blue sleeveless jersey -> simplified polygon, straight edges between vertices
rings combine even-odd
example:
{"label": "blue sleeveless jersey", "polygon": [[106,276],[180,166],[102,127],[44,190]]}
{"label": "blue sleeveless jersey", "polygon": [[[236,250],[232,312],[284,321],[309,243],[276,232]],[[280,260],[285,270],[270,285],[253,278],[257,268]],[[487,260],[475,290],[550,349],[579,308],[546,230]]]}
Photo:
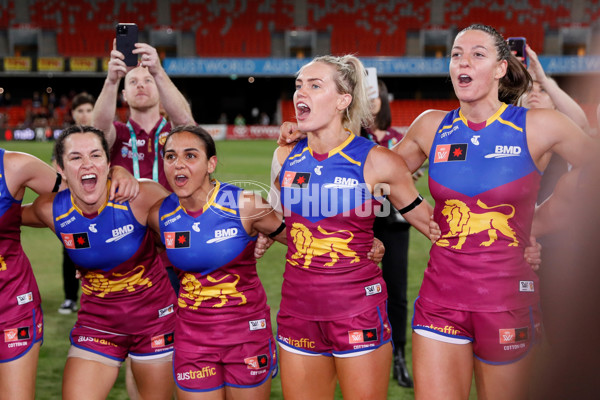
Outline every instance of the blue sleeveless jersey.
{"label": "blue sleeveless jersey", "polygon": [[524,249],[528,245],[536,198],[541,176],[528,150],[526,130],[526,108],[503,105],[487,122],[484,128],[476,131],[469,128],[466,120],[458,109],[448,113],[440,125],[434,139],[429,158],[429,184],[431,193],[435,200],[434,218],[442,230],[442,238],[432,247],[429,265],[425,274],[420,294],[423,298],[450,308],[477,311],[498,311],[523,307],[536,303],[539,299],[537,277],[523,258]]}
{"label": "blue sleeveless jersey", "polygon": [[77,324],[105,331],[122,334],[142,334],[156,330],[173,329],[175,320],[175,295],[170,284],[166,271],[157,253],[151,231],[136,220],[128,202],[121,204],[107,202],[93,219],[84,217],[80,209],[73,203],[70,191],[66,190],[56,194],[53,203],[53,212],[55,232],[67,250],[68,254],[82,272],[82,287],[81,308],[78,314]]}
{"label": "blue sleeveless jersey", "polygon": [[0,321],[5,323],[20,317],[29,312],[41,303],[40,296],[30,263],[21,245],[21,201],[14,198],[9,191],[6,182],[6,176],[4,166],[4,160],[5,150],[0,148],[0,286],[1,290],[0,297],[3,305],[0,309]]}
{"label": "blue sleeveless jersey", "polygon": [[281,309],[296,317],[313,320],[327,320],[344,318],[372,308],[386,299],[386,292],[380,269],[365,256],[372,246],[375,208],[380,203],[373,198],[369,188],[365,185],[364,167],[368,154],[375,144],[367,139],[350,134],[342,144],[325,155],[315,155],[308,145],[308,140],[304,139],[297,144],[283,164],[280,174],[281,200],[286,223],[288,248],[282,293]]}
{"label": "blue sleeveless jersey", "polygon": [[139,223],[135,218],[127,202],[121,204],[109,202],[101,209],[96,217],[89,219],[83,216],[81,210],[72,202],[70,190],[64,190],[56,195],[53,204],[53,209],[55,233],[63,243],[70,257],[76,265],[88,269],[96,269],[108,271],[131,258],[138,250],[145,237],[147,228]]}
{"label": "blue sleeveless jersey", "polygon": [[256,238],[248,235],[241,222],[239,212],[239,201],[241,201],[242,189],[232,185],[223,183],[217,181],[211,197],[204,207],[202,214],[195,218],[187,214],[180,204],[177,196],[173,193],[163,201],[159,210],[161,238],[166,248],[167,255],[173,266],[180,270],[203,274],[208,274],[236,259],[250,244],[254,245]]}
{"label": "blue sleeveless jersey", "polygon": [[[176,195],[172,194],[163,201],[159,210],[160,232],[169,260],[178,271],[181,283],[178,301],[177,320],[178,350],[195,351],[199,343],[217,343],[221,345],[234,345],[240,343],[240,334],[247,340],[263,340],[271,336],[269,309],[266,300],[266,294],[257,274],[254,252],[257,237],[248,235],[241,221],[239,204],[244,191],[236,186],[216,181],[214,189],[201,214],[195,217],[186,213]],[[204,331],[201,338],[197,336],[197,331]]]}

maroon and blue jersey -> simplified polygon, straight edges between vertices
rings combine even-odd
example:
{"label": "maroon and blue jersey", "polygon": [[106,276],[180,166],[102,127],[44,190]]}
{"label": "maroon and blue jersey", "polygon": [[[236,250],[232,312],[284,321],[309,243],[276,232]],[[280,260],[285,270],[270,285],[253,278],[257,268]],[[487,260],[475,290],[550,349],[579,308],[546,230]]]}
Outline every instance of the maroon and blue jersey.
{"label": "maroon and blue jersey", "polygon": [[[165,124],[158,134],[156,131],[160,126],[162,119],[157,122],[150,132],[146,132],[142,127],[130,118],[129,121],[136,135],[140,175],[141,178],[153,179],[153,165],[156,153],[154,148],[155,136],[159,134],[158,145],[158,182],[169,191],[172,191],[164,172],[164,166],[162,159],[163,147],[166,141],[167,136],[172,127],[170,123]],[[116,165],[121,166],[133,174],[133,155],[130,131],[126,124],[119,121],[113,121],[116,132],[116,139],[111,149],[110,157],[112,166]]]}
{"label": "maroon and blue jersey", "polygon": [[167,276],[166,271],[157,253],[152,235],[148,228],[137,221],[127,201],[121,204],[108,201],[98,212],[97,216],[90,218],[85,217],[80,209],[73,203],[70,190],[64,190],[56,195],[53,202],[53,213],[55,233],[64,245],[70,257],[82,272],[82,291],[81,304],[77,324],[114,333],[131,334],[141,334],[161,319],[170,319],[174,317],[176,299]]}
{"label": "maroon and blue jersey", "polygon": [[536,198],[541,176],[529,152],[526,131],[526,108],[503,105],[480,130],[473,130],[459,109],[448,113],[440,125],[434,139],[429,158],[429,188],[435,201],[434,218],[441,228],[442,236],[431,249],[428,267],[425,272],[420,294],[424,299],[446,307],[460,310],[493,312],[519,308],[538,303],[539,299],[537,276],[523,258],[524,250],[528,245]]}
{"label": "maroon and blue jersey", "polygon": [[4,165],[5,150],[0,148],[0,281],[2,305],[0,309],[0,321],[8,322],[18,318],[30,312],[41,303],[38,287],[30,263],[21,246],[21,201],[15,199],[8,190]]}
{"label": "maroon and blue jersey", "polygon": [[[244,228],[240,215],[240,204],[244,191],[236,186],[215,181],[215,187],[200,213],[186,212],[176,195],[172,194],[162,201],[159,211],[160,234],[170,261],[179,274],[181,284],[179,293],[177,318],[177,348],[193,351],[198,344],[237,344],[242,341],[261,340],[272,336],[266,294],[257,274],[254,252],[257,237],[249,235]],[[202,331],[202,338],[197,335],[197,331]]]}
{"label": "maroon and blue jersey", "polygon": [[380,205],[365,183],[364,167],[369,151],[376,145],[364,138],[349,134],[347,140],[327,154],[321,155],[313,152],[306,138],[297,143],[283,164],[280,174],[281,200],[286,223],[288,248],[282,293],[281,310],[292,316],[317,321],[346,318],[375,307],[386,299],[387,294],[380,268],[366,257],[373,243],[373,224],[375,216],[375,207]]}

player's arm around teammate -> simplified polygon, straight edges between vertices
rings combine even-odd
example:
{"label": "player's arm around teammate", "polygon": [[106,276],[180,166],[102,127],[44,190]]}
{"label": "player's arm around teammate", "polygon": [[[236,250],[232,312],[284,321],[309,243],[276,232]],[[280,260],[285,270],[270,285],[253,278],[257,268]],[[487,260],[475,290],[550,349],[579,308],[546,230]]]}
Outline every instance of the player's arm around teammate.
{"label": "player's arm around teammate", "polygon": [[[39,194],[53,191],[65,186],[57,180],[56,172],[47,164],[32,155],[0,149],[1,162],[0,187],[0,199],[2,203],[1,218],[2,222],[3,238],[0,244],[2,258],[3,270],[0,275],[0,283],[3,293],[11,295],[4,307],[10,314],[6,315],[2,313],[2,328],[6,334],[11,329],[27,326],[27,337],[17,341],[5,342],[7,347],[2,348],[0,367],[0,390],[2,398],[34,400],[35,395],[35,386],[38,358],[43,336],[43,328],[39,294],[31,266],[20,246],[19,227],[7,224],[3,221],[9,221],[11,210],[17,213],[22,211],[11,204],[21,204],[26,187]],[[12,295],[11,280],[17,282],[11,275],[25,279],[14,295],[19,295],[26,291],[31,292],[31,301],[19,305]],[[28,346],[7,346],[15,343],[25,343],[25,338],[29,340]],[[14,240],[10,240],[10,230],[15,231]],[[11,247],[19,252],[9,251]]]}
{"label": "player's arm around teammate", "polygon": [[[142,336],[150,334],[146,331],[137,334],[129,321],[133,321],[143,325],[138,328],[143,329],[150,324],[159,331],[173,329],[168,325],[174,318],[168,318],[158,321],[154,313],[134,312],[127,315],[125,321],[111,310],[111,302],[102,299],[106,294],[95,295],[94,277],[87,277],[88,281],[86,297],[78,317],[78,321],[72,333],[72,346],[69,352],[63,376],[63,399],[92,398],[105,398],[116,380],[121,362],[129,352],[137,353],[131,367],[138,383],[138,389],[143,398],[166,399],[172,395],[173,384],[169,349],[156,353],[153,348],[149,354],[149,337],[142,343],[127,342],[126,337]],[[135,254],[138,259],[131,261],[136,272],[148,268],[144,279],[131,282],[152,282],[149,291],[128,291],[143,301],[148,302],[157,296],[175,298],[168,285],[166,275],[159,265],[149,264],[144,256],[154,251],[154,242],[146,239],[145,226],[150,206],[169,193],[160,184],[149,181],[140,184],[140,196],[120,206],[108,204],[108,162],[107,149],[101,131],[91,128],[71,127],[58,139],[62,150],[57,154],[60,172],[68,183],[74,208],[83,215],[98,216],[94,224],[89,225],[91,233],[119,231],[121,225],[104,226],[103,221],[112,221],[110,212],[115,215],[114,221],[132,221],[128,236],[132,238],[132,248],[126,252]],[[36,226],[44,225],[56,232],[55,218],[56,194],[43,194],[23,210],[26,222]],[[95,343],[113,343],[111,347],[85,347],[89,340],[81,340],[97,335],[105,335],[101,341],[90,340]],[[127,254],[111,261],[115,268],[129,268],[127,263],[131,256]],[[113,316],[106,320],[89,317],[98,313],[97,307],[107,307],[106,313]],[[101,275],[92,271],[97,267],[83,264],[80,259],[78,264],[96,277],[110,276],[103,270]],[[91,243],[81,249],[90,250],[98,243],[90,236]],[[118,301],[128,302],[132,300],[125,291]],[[134,243],[145,243],[147,250],[140,248],[136,251]],[[115,246],[128,246],[120,236]],[[129,270],[122,274],[115,273],[115,277],[130,276]],[[74,331],[84,329],[87,333],[82,336]],[[108,219],[103,219],[103,211],[108,213]],[[82,318],[87,318],[86,323],[80,324]],[[132,213],[133,220],[129,218],[128,209]],[[74,215],[72,223],[80,217]],[[93,263],[100,261],[95,259],[88,262]],[[114,252],[119,254],[119,250],[115,247]],[[140,233],[130,234],[139,229]],[[107,258],[113,256],[105,252]],[[166,292],[158,293],[162,289]]]}

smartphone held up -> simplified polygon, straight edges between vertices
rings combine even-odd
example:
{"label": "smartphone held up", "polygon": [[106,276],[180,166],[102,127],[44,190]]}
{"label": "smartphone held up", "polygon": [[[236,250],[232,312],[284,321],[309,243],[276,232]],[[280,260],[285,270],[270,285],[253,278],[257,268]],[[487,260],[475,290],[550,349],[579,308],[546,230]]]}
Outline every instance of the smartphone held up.
{"label": "smartphone held up", "polygon": [[121,52],[125,57],[124,61],[127,66],[137,66],[138,62],[138,56],[132,52],[135,48],[135,45],[138,41],[138,26],[134,23],[119,23],[116,27],[116,44],[117,50]]}
{"label": "smartphone held up", "polygon": [[526,37],[510,37],[507,39],[507,43],[510,49],[517,58],[522,61],[522,62],[527,68],[528,64],[528,58],[526,48]]}
{"label": "smartphone held up", "polygon": [[365,68],[367,74],[366,79],[368,95],[369,99],[375,99],[379,97],[379,88],[377,79],[377,69],[373,67]]}

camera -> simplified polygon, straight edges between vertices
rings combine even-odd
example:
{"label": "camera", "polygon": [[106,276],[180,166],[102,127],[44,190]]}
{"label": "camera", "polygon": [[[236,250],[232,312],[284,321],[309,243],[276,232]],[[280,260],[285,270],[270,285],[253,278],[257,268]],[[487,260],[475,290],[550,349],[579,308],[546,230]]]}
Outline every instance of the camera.
{"label": "camera", "polygon": [[117,35],[126,35],[128,31],[128,26],[126,25],[117,25]]}

